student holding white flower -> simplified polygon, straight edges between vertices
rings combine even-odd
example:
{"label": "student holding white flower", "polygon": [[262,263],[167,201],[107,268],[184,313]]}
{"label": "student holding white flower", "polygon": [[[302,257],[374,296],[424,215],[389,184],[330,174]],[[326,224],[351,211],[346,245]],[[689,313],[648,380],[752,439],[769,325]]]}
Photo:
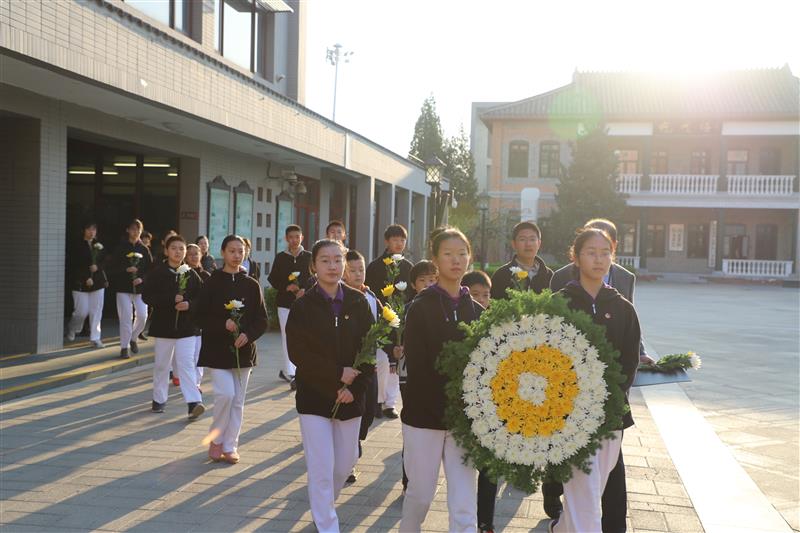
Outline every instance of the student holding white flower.
{"label": "student holding white flower", "polygon": [[142,299],[153,309],[150,336],[155,338],[153,378],[153,391],[152,412],[163,414],[167,400],[169,383],[168,376],[174,360],[182,394],[187,405],[189,420],[195,420],[206,410],[197,383],[195,351],[197,328],[190,314],[201,289],[202,282],[198,274],[188,265],[184,263],[186,252],[186,241],[179,235],[172,235],[165,242],[164,252],[167,258],[149,273],[143,286]]}
{"label": "student holding white flower", "polygon": [[113,268],[111,272],[111,286],[116,292],[116,301],[119,320],[120,338],[120,357],[124,359],[130,358],[129,350],[134,354],[138,353],[137,338],[144,330],[147,319],[147,305],[143,302],[141,293],[144,277],[151,267],[153,262],[150,250],[139,240],[144,229],[141,220],[135,219],[128,224],[126,230],[127,238],[120,243],[114,253]]}
{"label": "student holding white flower", "polygon": [[213,420],[207,441],[209,445],[208,456],[213,461],[223,461],[233,464],[239,462],[238,442],[243,420],[245,395],[252,368],[256,365],[256,350],[255,341],[266,331],[268,322],[262,291],[258,282],[239,269],[244,257],[244,239],[237,235],[229,235],[222,241],[221,252],[224,265],[221,269],[215,270],[203,285],[195,307],[195,319],[202,332],[202,344],[198,365],[212,369],[212,381],[214,392]]}
{"label": "student holding white flower", "polygon": [[[413,264],[403,256],[407,241],[407,231],[401,224],[392,224],[384,230],[385,248],[383,254],[371,262],[367,267],[365,283],[376,295],[382,304],[386,303],[387,297],[384,293],[384,289],[393,282],[396,289],[405,291],[409,281],[409,275]],[[399,394],[399,376],[397,372],[397,361],[394,357],[390,358],[384,350],[378,350],[377,357],[378,402],[375,408],[376,417],[398,418],[398,414],[395,408]],[[389,267],[393,261],[399,269],[399,274],[396,279],[389,279]]]}
{"label": "student holding white flower", "polygon": [[74,341],[76,334],[82,329],[85,319],[89,316],[90,328],[90,340],[96,349],[105,347],[101,340],[101,326],[105,289],[109,285],[101,265],[104,254],[102,244],[96,240],[97,226],[93,221],[88,221],[83,225],[82,240],[69,251],[69,274],[74,306],[74,310],[67,328],[66,341]]}

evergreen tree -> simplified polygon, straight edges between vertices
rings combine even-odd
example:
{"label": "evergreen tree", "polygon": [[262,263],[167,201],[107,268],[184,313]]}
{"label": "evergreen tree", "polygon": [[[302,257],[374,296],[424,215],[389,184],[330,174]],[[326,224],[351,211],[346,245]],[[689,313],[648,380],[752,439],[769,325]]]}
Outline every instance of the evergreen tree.
{"label": "evergreen tree", "polygon": [[475,169],[475,163],[469,147],[469,142],[462,124],[458,135],[447,139],[444,144],[444,153],[442,159],[446,165],[445,173],[449,179],[451,188],[455,190],[455,196],[460,208],[462,204],[475,209],[477,190],[477,182],[474,175]]}
{"label": "evergreen tree", "polygon": [[410,154],[424,161],[434,155],[440,158],[443,156],[443,137],[440,119],[436,110],[436,104],[434,96],[430,95],[423,103],[420,115],[415,125],[414,134],[411,144],[410,150]]}
{"label": "evergreen tree", "polygon": [[560,181],[556,198],[557,209],[545,222],[543,243],[547,251],[564,261],[568,260],[568,250],[577,229],[590,219],[600,217],[610,219],[619,225],[626,204],[623,196],[616,191],[616,178],[618,174],[618,161],[610,145],[606,130],[594,129],[571,144],[572,154],[572,161]]}

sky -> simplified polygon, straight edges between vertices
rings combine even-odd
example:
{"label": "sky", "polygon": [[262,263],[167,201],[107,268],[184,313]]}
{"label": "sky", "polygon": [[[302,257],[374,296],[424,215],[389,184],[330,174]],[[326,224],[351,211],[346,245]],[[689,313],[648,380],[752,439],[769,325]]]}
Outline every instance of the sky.
{"label": "sky", "polygon": [[715,0],[605,0],[601,1],[553,0],[305,0],[307,9],[306,74],[306,106],[330,118],[332,113],[335,68],[326,61],[326,50],[338,43],[353,54],[349,63],[340,62],[336,118],[337,122],[402,155],[407,155],[415,123],[425,97],[434,94],[445,135],[457,135],[461,124],[469,134],[471,101],[515,101],[569,84],[574,71],[606,70],[663,71],[685,76],[707,71],[746,68],[782,67],[787,62],[795,75],[800,75],[800,0],[719,1]]}

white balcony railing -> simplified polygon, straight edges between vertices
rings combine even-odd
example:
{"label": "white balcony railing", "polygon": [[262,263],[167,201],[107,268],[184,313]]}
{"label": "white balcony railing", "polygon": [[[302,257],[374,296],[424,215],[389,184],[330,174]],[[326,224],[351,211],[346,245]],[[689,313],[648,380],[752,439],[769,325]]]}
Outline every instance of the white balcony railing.
{"label": "white balcony railing", "polygon": [[624,267],[637,269],[638,271],[640,264],[640,256],[616,256],[616,262],[620,265]]}
{"label": "white balcony railing", "polygon": [[617,191],[624,194],[637,193],[640,191],[642,174],[622,174],[617,177]]}
{"label": "white balcony railing", "polygon": [[792,261],[756,260],[730,259],[723,259],[722,270],[723,274],[749,277],[760,277],[779,278],[791,276],[793,263]]}
{"label": "white balcony railing", "polygon": [[787,175],[732,175],[728,177],[728,192],[733,195],[781,196],[789,195],[793,195],[793,184],[795,176]]}
{"label": "white balcony railing", "polygon": [[659,194],[694,195],[717,194],[718,175],[698,175],[668,174],[666,175],[651,175],[651,192]]}

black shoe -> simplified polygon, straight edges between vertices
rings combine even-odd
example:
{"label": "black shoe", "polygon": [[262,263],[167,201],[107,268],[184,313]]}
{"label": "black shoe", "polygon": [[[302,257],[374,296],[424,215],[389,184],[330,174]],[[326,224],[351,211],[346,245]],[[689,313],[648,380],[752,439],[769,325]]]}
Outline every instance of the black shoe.
{"label": "black shoe", "polygon": [[563,505],[561,501],[560,496],[544,493],[544,510],[548,517],[554,520],[554,524],[558,520],[563,510]]}
{"label": "black shoe", "polygon": [[187,404],[188,408],[188,420],[194,420],[204,413],[205,409],[204,405],[200,402],[191,402]]}
{"label": "black shoe", "polygon": [[395,419],[399,418],[399,416],[397,412],[394,408],[385,408],[387,409],[383,409],[382,414],[385,418],[391,419]]}
{"label": "black shoe", "polygon": [[164,413],[165,408],[165,404],[163,403],[159,403],[155,401],[152,401],[152,405],[151,410],[154,413]]}
{"label": "black shoe", "polygon": [[125,359],[130,359],[130,357],[131,357],[127,348],[122,348],[120,352],[120,358]]}
{"label": "black shoe", "polygon": [[558,521],[557,519],[553,519],[548,525],[548,533],[553,533],[555,525],[559,522]]}
{"label": "black shoe", "polygon": [[130,344],[130,349],[133,354],[137,354],[139,352],[138,345],[135,341],[131,341]]}
{"label": "black shoe", "polygon": [[383,413],[382,404],[378,403],[375,408],[375,418],[383,418]]}
{"label": "black shoe", "polygon": [[290,390],[294,391],[297,389],[297,385],[296,380],[294,377],[292,377],[289,384],[290,384]]}
{"label": "black shoe", "polygon": [[144,333],[140,333],[137,338],[143,341],[147,341],[148,339],[148,338]]}
{"label": "black shoe", "polygon": [[354,469],[353,469],[345,482],[351,484],[356,482],[358,476],[358,472]]}
{"label": "black shoe", "polygon": [[289,383],[294,379],[294,376],[290,376],[286,374],[281,370],[280,372],[279,370],[279,378]]}

